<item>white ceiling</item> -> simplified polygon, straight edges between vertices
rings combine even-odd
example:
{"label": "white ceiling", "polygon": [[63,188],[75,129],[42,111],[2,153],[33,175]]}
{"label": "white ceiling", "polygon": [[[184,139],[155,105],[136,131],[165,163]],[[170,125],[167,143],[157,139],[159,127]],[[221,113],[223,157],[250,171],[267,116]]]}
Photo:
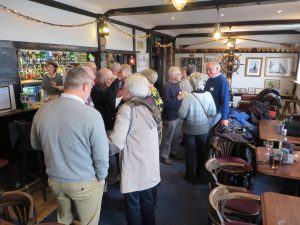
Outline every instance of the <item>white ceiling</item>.
{"label": "white ceiling", "polygon": [[[267,4],[229,8],[220,8],[220,14],[224,14],[224,16],[220,17],[220,22],[253,21],[262,20],[283,20],[300,19],[300,1],[272,4]],[[114,16],[110,18],[130,24],[142,27],[146,29],[150,29],[159,25],[193,24],[204,23],[215,23],[217,19],[217,9],[212,9],[210,10],[204,10],[180,12],[156,14],[130,15],[122,16]],[[59,2],[74,6],[82,9],[96,13],[104,13],[111,9],[159,5],[168,4],[163,0],[111,0],[107,1],[93,0],[58,0]],[[253,26],[248,26],[232,27],[232,31],[252,31],[285,30],[293,30],[300,31],[300,23],[295,25],[275,25]],[[212,32],[212,28],[202,28],[197,30],[191,29],[163,30],[158,31],[164,33],[174,36],[187,33],[203,33]],[[229,27],[222,27],[222,31],[228,31]],[[282,13],[278,14],[277,10],[282,10]],[[176,19],[172,19],[173,16]]]}

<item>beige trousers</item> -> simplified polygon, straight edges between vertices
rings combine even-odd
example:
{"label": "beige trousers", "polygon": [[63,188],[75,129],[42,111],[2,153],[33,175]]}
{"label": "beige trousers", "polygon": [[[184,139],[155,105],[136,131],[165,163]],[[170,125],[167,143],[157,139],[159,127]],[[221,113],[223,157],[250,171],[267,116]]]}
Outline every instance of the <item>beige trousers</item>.
{"label": "beige trousers", "polygon": [[65,224],[71,224],[75,217],[79,220],[82,225],[98,225],[100,217],[101,204],[102,200],[104,186],[104,182],[98,182],[96,178],[91,179],[90,181],[80,182],[60,182],[49,178],[48,182],[51,190],[57,198],[58,202],[58,222]]}

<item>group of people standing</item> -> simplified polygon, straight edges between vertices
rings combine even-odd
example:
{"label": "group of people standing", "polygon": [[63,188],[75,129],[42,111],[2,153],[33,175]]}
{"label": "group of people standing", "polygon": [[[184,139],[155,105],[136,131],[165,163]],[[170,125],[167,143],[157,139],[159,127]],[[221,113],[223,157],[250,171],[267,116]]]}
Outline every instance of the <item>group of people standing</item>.
{"label": "group of people standing", "polygon": [[[161,98],[158,91],[154,86],[158,76],[156,72],[150,69],[133,74],[130,66],[126,64],[113,63],[107,68],[103,68],[98,71],[96,65],[90,61],[87,65],[70,69],[64,79],[63,92],[59,98],[48,103],[37,112],[34,118],[31,133],[31,144],[34,149],[43,150],[50,188],[57,198],[59,204],[58,213],[58,221],[65,224],[71,224],[76,217],[82,224],[98,224],[100,216],[101,202],[109,167],[109,160],[119,153],[118,162],[121,174],[120,188],[125,197],[127,221],[128,225],[155,225],[154,209],[156,188],[160,181],[160,168],[159,161],[171,165],[170,157],[172,140],[180,140],[174,147],[181,145],[180,132],[184,134],[184,140],[186,164],[186,177],[189,181],[193,181],[200,176],[207,153],[206,143],[209,131],[215,122],[220,119],[222,124],[226,126],[229,108],[229,93],[227,79],[220,74],[219,64],[211,62],[207,64],[209,78],[205,86],[202,74],[195,72],[185,78],[186,86],[190,85],[191,93],[180,88],[182,73],[178,67],[171,67],[168,72],[169,80],[163,87]],[[174,155],[180,154],[175,150]],[[91,108],[90,99],[93,104]]]}

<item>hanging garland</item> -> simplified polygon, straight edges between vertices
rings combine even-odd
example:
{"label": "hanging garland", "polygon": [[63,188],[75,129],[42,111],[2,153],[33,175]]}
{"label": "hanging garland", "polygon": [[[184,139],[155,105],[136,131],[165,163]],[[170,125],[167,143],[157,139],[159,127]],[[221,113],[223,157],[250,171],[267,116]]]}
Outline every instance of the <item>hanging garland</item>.
{"label": "hanging garland", "polygon": [[155,45],[161,48],[166,48],[164,49],[169,48],[170,48],[170,65],[173,66],[173,43],[171,42],[167,44],[162,44],[159,42],[154,42]]}
{"label": "hanging garland", "polygon": [[49,22],[34,18],[30,16],[24,15],[24,14],[17,11],[9,8],[1,4],[0,5],[0,9],[4,10],[4,11],[13,15],[18,16],[27,20],[29,20],[35,22],[52,26],[61,27],[70,28],[86,26],[97,22],[97,20],[94,20],[86,23],[80,24],[57,24]]}

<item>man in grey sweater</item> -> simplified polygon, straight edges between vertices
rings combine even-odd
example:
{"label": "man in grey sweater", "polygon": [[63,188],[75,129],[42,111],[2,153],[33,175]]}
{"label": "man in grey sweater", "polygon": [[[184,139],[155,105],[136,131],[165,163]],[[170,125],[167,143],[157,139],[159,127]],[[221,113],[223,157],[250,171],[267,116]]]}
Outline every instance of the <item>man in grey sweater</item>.
{"label": "man in grey sweater", "polygon": [[[66,76],[64,86],[64,92],[59,99],[54,100],[48,103],[36,113],[33,122],[31,133],[31,143],[33,148],[43,150],[45,158],[46,170],[49,177],[49,186],[57,198],[59,206],[58,211],[58,222],[65,224],[70,224],[74,219],[76,214],[81,224],[97,225],[99,221],[104,184],[104,180],[107,175],[108,165],[108,155],[109,151],[107,138],[102,117],[100,113],[95,109],[84,104],[90,93],[93,83],[91,77],[81,68],[72,68]],[[76,209],[73,215],[72,209]]]}

